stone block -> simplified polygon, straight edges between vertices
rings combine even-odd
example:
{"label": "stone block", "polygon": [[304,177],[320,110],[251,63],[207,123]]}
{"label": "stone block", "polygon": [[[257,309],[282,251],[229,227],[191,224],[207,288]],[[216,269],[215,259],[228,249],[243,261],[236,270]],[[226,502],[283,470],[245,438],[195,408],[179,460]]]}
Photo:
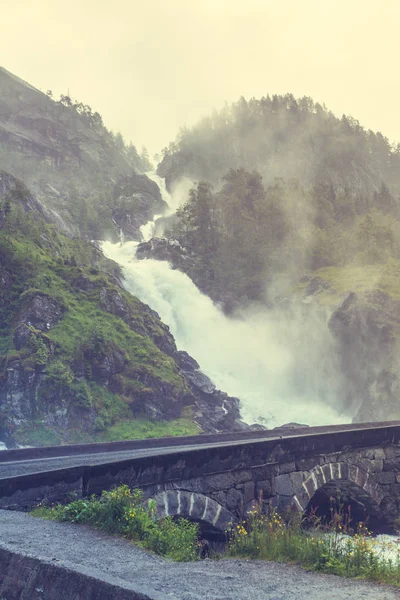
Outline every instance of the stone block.
{"label": "stone block", "polygon": [[246,482],[242,491],[245,504],[249,503],[255,499],[255,486],[254,482]]}
{"label": "stone block", "polygon": [[290,473],[289,476],[292,482],[293,489],[295,492],[301,488],[303,482],[307,477],[307,473],[301,472],[293,472],[295,473]]}
{"label": "stone block", "polygon": [[237,511],[241,510],[244,505],[243,496],[239,490],[233,489],[229,489],[226,495],[226,508],[231,511]]}
{"label": "stone block", "polygon": [[316,466],[320,464],[320,461],[318,455],[317,457],[313,457],[304,459],[300,459],[296,460],[296,470],[303,471],[309,471],[311,470]]}
{"label": "stone block", "polygon": [[284,475],[279,475],[275,477],[274,484],[274,489],[275,493],[279,496],[293,496],[294,492],[293,483],[290,474],[282,474]]}
{"label": "stone block", "polygon": [[179,500],[180,500],[179,505],[180,503],[180,514],[187,515],[189,514],[190,506],[190,500],[191,494],[186,492],[181,492]]}
{"label": "stone block", "polygon": [[289,461],[291,462],[279,463],[277,466],[277,471],[278,475],[284,474],[291,473],[296,471],[296,466],[295,461]]}
{"label": "stone block", "polygon": [[273,478],[277,473],[277,465],[273,464],[266,464],[255,467],[252,467],[251,471],[254,481],[264,481]]}
{"label": "stone block", "polygon": [[[333,454],[321,455],[320,457],[320,461],[319,461],[321,465],[326,464],[333,463],[337,462],[338,458],[338,455],[339,454],[335,453]],[[345,460],[346,455],[341,453],[340,456],[340,460]]]}
{"label": "stone block", "polygon": [[261,492],[261,497],[264,499],[271,497],[273,493],[272,488],[272,483],[269,479],[268,481],[258,481],[256,485],[256,498],[259,499]]}
{"label": "stone block", "polygon": [[384,449],[380,448],[371,448],[365,450],[365,458],[375,460],[383,460],[387,457],[386,456]]}
{"label": "stone block", "polygon": [[400,471],[400,458],[396,458],[394,459],[388,459],[384,461],[383,467],[383,471]]}
{"label": "stone block", "polygon": [[226,492],[224,491],[220,491],[212,493],[209,495],[217,502],[223,506],[226,506]]}
{"label": "stone block", "polygon": [[307,493],[310,499],[312,497],[317,489],[317,485],[316,483],[312,477],[308,477],[304,482],[302,486],[302,487]]}
{"label": "stone block", "polygon": [[229,472],[225,473],[220,473],[206,476],[203,481],[203,488],[205,494],[221,490],[227,490],[234,487],[235,483],[235,478],[233,472]]}
{"label": "stone block", "polygon": [[194,479],[189,479],[183,480],[177,484],[178,487],[183,490],[200,493],[204,493],[204,480],[201,478],[192,478]]}
{"label": "stone block", "polygon": [[398,457],[397,451],[398,449],[394,446],[390,446],[386,448],[384,448],[384,452],[385,456],[387,459],[391,459],[396,458],[397,455]]}
{"label": "stone block", "polygon": [[282,513],[289,511],[293,508],[293,497],[291,496],[278,496],[277,499],[277,506],[278,510]]}
{"label": "stone block", "polygon": [[377,475],[377,481],[382,484],[388,484],[395,483],[395,473],[391,471],[383,471]]}
{"label": "stone block", "polygon": [[254,480],[253,479],[253,474],[251,470],[242,470],[233,473],[234,480],[236,484],[239,484]]}

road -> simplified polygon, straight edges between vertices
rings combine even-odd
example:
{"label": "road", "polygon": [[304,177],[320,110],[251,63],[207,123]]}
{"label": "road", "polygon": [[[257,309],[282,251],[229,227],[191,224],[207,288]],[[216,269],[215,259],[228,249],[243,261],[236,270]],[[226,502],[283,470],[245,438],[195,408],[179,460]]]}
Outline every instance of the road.
{"label": "road", "polygon": [[0,479],[6,479],[11,477],[33,473],[46,472],[69,467],[100,464],[122,461],[131,458],[150,456],[173,453],[181,451],[187,452],[204,448],[210,448],[243,443],[253,443],[247,440],[244,442],[225,442],[210,444],[202,444],[175,446],[168,446],[155,448],[139,449],[114,452],[108,452],[70,456],[53,457],[42,459],[35,459],[5,462],[0,463]]}
{"label": "road", "polygon": [[223,600],[399,600],[400,590],[387,586],[304,571],[298,567],[282,564],[243,560],[206,560],[193,563],[171,563],[157,556],[147,553],[126,540],[99,532],[80,525],[41,520],[27,514],[11,511],[0,511],[0,571],[4,569],[5,577],[0,577],[0,597],[10,597],[10,575],[16,578],[16,587],[23,577],[23,593],[12,597],[48,600],[56,598],[71,600],[78,598],[92,598],[129,600]]}
{"label": "road", "polygon": [[[329,435],[343,431],[356,431],[388,427],[398,427],[400,422],[358,424],[299,428],[283,428],[272,430],[245,432],[226,434],[214,434],[189,437],[139,440],[99,444],[87,444],[50,448],[36,448],[7,451],[0,452],[0,480],[12,477],[34,473],[51,471],[76,466],[87,466],[121,461],[132,458],[161,455],[183,451],[188,452],[197,450],[201,448],[215,448],[225,446],[234,446],[244,444],[251,444],[273,439],[278,440],[289,437],[309,436],[315,434]],[[134,447],[128,449],[129,444]]]}

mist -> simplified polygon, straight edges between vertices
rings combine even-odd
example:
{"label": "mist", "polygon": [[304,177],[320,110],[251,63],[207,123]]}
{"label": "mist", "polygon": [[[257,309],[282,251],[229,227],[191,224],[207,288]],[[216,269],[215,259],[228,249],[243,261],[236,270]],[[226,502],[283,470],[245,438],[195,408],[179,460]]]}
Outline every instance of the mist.
{"label": "mist", "polygon": [[343,113],[355,115],[366,127],[382,131],[392,139],[400,139],[400,120],[398,112],[400,85],[393,73],[391,58],[397,55],[397,39],[400,8],[397,0],[361,0],[328,2],[287,0],[283,6],[269,0],[250,0],[245,3],[235,0],[208,0],[201,3],[179,0],[156,0],[148,5],[137,1],[117,0],[111,4],[105,0],[69,1],[67,11],[65,4],[57,0],[49,4],[47,0],[8,2],[3,1],[2,21],[3,27],[0,49],[3,65],[42,90],[51,89],[56,95],[70,93],[72,97],[89,104],[101,113],[107,125],[138,146],[147,145],[152,152],[157,152],[174,138],[180,126],[193,124],[201,116],[238,98],[290,92],[297,96],[307,95],[325,103],[339,116]]}
{"label": "mist", "polygon": [[[209,297],[201,293],[191,279],[184,273],[171,267],[166,261],[138,260],[136,256],[137,242],[113,244],[105,241],[102,248],[104,254],[122,267],[126,289],[154,309],[170,328],[179,350],[185,350],[198,361],[202,370],[218,388],[241,400],[241,415],[247,423],[258,422],[270,428],[290,422],[318,425],[350,422],[358,407],[348,407],[344,400],[339,358],[334,340],[327,325],[329,312],[310,301],[283,299],[271,309],[259,302],[228,316]],[[159,186],[164,199],[169,205],[165,216],[171,216],[185,201],[194,182],[187,177],[175,182],[170,194],[166,189],[164,180],[154,173],[147,173]],[[162,235],[164,219],[157,217],[141,227],[141,232],[145,242],[155,234]],[[281,293],[285,284],[277,276],[273,284],[266,291],[266,296]]]}

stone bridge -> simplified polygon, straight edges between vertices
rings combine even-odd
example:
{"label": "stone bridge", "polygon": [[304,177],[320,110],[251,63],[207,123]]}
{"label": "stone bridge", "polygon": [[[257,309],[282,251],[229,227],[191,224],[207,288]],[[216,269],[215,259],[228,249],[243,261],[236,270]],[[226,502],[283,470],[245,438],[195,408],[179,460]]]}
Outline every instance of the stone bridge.
{"label": "stone bridge", "polygon": [[40,501],[51,502],[90,495],[123,483],[142,489],[146,497],[155,499],[158,515],[182,516],[197,521],[208,534],[216,536],[228,527],[228,523],[241,517],[257,501],[284,511],[289,509],[304,513],[314,506],[327,513],[330,497],[339,494],[346,506],[350,505],[353,513],[358,519],[393,525],[400,516],[400,423],[388,423],[366,426],[335,428],[331,431],[301,430],[290,436],[282,436],[269,432],[270,437],[205,444],[201,447],[189,450],[172,448],[169,453],[137,457],[103,464],[87,465],[32,474],[0,480],[0,508],[27,510]]}

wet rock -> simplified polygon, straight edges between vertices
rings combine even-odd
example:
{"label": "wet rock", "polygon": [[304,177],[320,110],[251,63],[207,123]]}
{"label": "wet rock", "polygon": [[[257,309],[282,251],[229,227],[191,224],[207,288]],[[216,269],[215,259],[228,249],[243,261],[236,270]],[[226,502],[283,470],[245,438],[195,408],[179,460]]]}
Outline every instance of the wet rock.
{"label": "wet rock", "polygon": [[183,372],[185,377],[191,384],[193,386],[199,389],[206,394],[211,394],[215,391],[216,387],[208,377],[203,373],[199,370],[195,371],[191,371]]}
{"label": "wet rock", "polygon": [[130,240],[141,241],[140,227],[145,223],[153,218],[155,214],[164,213],[168,206],[162,198],[160,191],[156,183],[151,180],[144,174],[133,173],[128,176],[122,177],[115,186],[114,191],[114,206],[112,214],[112,218],[126,240]]}
{"label": "wet rock", "polygon": [[35,293],[28,296],[24,306],[18,318],[18,323],[15,329],[14,336],[14,344],[17,350],[25,346],[31,334],[31,327],[44,332],[55,326],[61,320],[63,311],[59,302],[50,296],[43,293]]}
{"label": "wet rock", "polygon": [[189,371],[198,370],[200,367],[196,360],[191,357],[186,351],[178,351],[177,353],[178,357],[178,361],[180,366],[182,370],[187,372]]}

